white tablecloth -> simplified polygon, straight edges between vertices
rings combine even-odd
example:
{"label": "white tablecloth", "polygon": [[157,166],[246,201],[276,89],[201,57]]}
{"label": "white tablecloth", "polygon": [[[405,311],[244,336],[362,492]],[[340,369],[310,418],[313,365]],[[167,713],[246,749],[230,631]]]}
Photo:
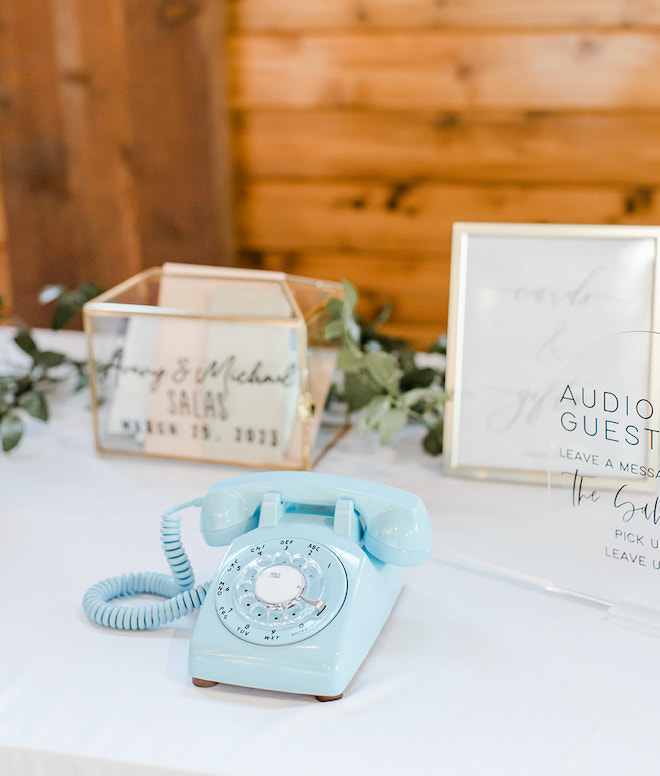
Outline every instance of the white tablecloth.
{"label": "white tablecloth", "polygon": [[[417,492],[426,502],[437,541],[431,562],[407,571],[406,584],[389,621],[341,701],[321,704],[307,697],[228,687],[194,688],[187,673],[187,648],[195,615],[155,632],[112,632],[91,624],[81,610],[81,597],[88,586],[101,578],[130,570],[167,570],[157,535],[161,510],[202,494],[217,479],[246,471],[216,466],[96,455],[93,446],[87,393],[52,400],[49,424],[33,424],[18,450],[0,458],[0,576],[3,592],[0,646],[0,773],[15,776],[174,774],[248,774],[425,773],[431,770],[456,776],[523,776],[655,773],[659,759],[660,640],[608,623],[602,607],[545,591],[523,577],[545,575],[543,545],[533,537],[546,497],[543,487],[465,481],[441,476],[440,462],[420,452],[419,430],[411,429],[393,446],[381,449],[374,438],[352,432],[321,461],[317,470],[365,477]],[[483,539],[470,534],[481,519],[487,528],[494,565],[519,566],[519,580],[452,562],[467,548],[479,555]],[[182,535],[200,582],[212,577],[221,553],[203,544],[193,512]],[[80,347],[78,335],[64,334],[54,338],[57,347]]]}

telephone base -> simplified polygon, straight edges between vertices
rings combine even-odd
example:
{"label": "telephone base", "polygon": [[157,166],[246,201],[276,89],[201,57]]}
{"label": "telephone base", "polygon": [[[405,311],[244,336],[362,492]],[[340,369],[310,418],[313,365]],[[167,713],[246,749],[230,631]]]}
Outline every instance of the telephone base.
{"label": "telephone base", "polygon": [[403,584],[403,567],[424,562],[430,554],[432,533],[425,509],[418,498],[406,492],[349,478],[282,472],[276,477],[265,472],[231,484],[225,481],[209,492],[202,507],[202,523],[211,527],[210,543],[216,545],[231,541],[201,607],[190,644],[188,665],[190,676],[207,681],[270,691],[308,695],[324,701],[340,699],[375,641],[392,610]]}
{"label": "telephone base", "polygon": [[[208,680],[192,677],[192,682],[194,686],[202,688],[209,688],[220,684],[216,681]],[[343,699],[343,692],[336,695],[315,695],[316,700],[320,702],[328,702]]]}

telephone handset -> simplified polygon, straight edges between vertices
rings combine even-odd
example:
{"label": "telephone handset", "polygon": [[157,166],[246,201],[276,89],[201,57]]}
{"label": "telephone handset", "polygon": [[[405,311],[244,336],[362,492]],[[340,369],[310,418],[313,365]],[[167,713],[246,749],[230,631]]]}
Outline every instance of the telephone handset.
{"label": "telephone handset", "polygon": [[[351,477],[305,472],[269,472],[244,475],[216,482],[204,497],[164,512],[160,538],[173,575],[156,574],[126,575],[99,583],[88,590],[82,605],[94,621],[115,628],[152,628],[201,607],[189,648],[189,671],[196,686],[209,686],[219,683],[313,695],[322,700],[339,698],[374,642],[391,611],[403,584],[403,567],[423,564],[430,556],[433,540],[429,519],[421,499],[407,491]],[[180,512],[185,506],[201,506],[201,532],[210,546],[230,545],[211,584],[194,587],[194,575],[180,541]],[[110,601],[126,594],[147,592],[168,597],[164,603],[143,607],[126,607]]]}

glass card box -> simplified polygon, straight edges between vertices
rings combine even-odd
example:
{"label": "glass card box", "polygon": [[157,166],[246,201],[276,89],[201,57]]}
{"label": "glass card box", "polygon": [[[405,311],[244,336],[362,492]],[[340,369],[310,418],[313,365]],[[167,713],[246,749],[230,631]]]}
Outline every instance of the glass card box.
{"label": "glass card box", "polygon": [[243,465],[264,468],[310,469],[322,451],[342,433],[343,427],[321,433],[321,415],[332,380],[337,350],[323,340],[327,300],[344,294],[340,284],[279,273],[188,265],[168,264],[142,272],[86,304],[83,313],[88,342],[96,444],[98,452],[128,454]]}

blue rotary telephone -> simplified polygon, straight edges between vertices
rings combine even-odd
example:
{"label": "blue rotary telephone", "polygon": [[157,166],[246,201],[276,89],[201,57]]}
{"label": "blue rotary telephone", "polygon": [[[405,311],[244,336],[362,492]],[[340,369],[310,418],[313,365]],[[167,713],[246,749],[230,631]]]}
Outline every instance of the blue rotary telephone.
{"label": "blue rotary telephone", "polygon": [[[403,584],[403,567],[423,564],[431,555],[432,531],[424,505],[417,496],[396,488],[350,477],[304,472],[254,473],[218,481],[205,496],[164,512],[161,527],[161,542],[173,575],[133,574],[107,579],[90,588],[83,600],[83,607],[92,620],[113,628],[136,629],[157,627],[201,606],[189,649],[189,671],[196,686],[207,687],[218,683],[314,695],[320,700],[339,699],[377,637],[393,607]],[[201,506],[201,532],[211,546],[230,545],[212,583],[195,587],[192,569],[180,540],[180,511],[189,506]],[[165,602],[139,607],[119,605],[113,599],[136,593],[153,593],[166,597]]]}

